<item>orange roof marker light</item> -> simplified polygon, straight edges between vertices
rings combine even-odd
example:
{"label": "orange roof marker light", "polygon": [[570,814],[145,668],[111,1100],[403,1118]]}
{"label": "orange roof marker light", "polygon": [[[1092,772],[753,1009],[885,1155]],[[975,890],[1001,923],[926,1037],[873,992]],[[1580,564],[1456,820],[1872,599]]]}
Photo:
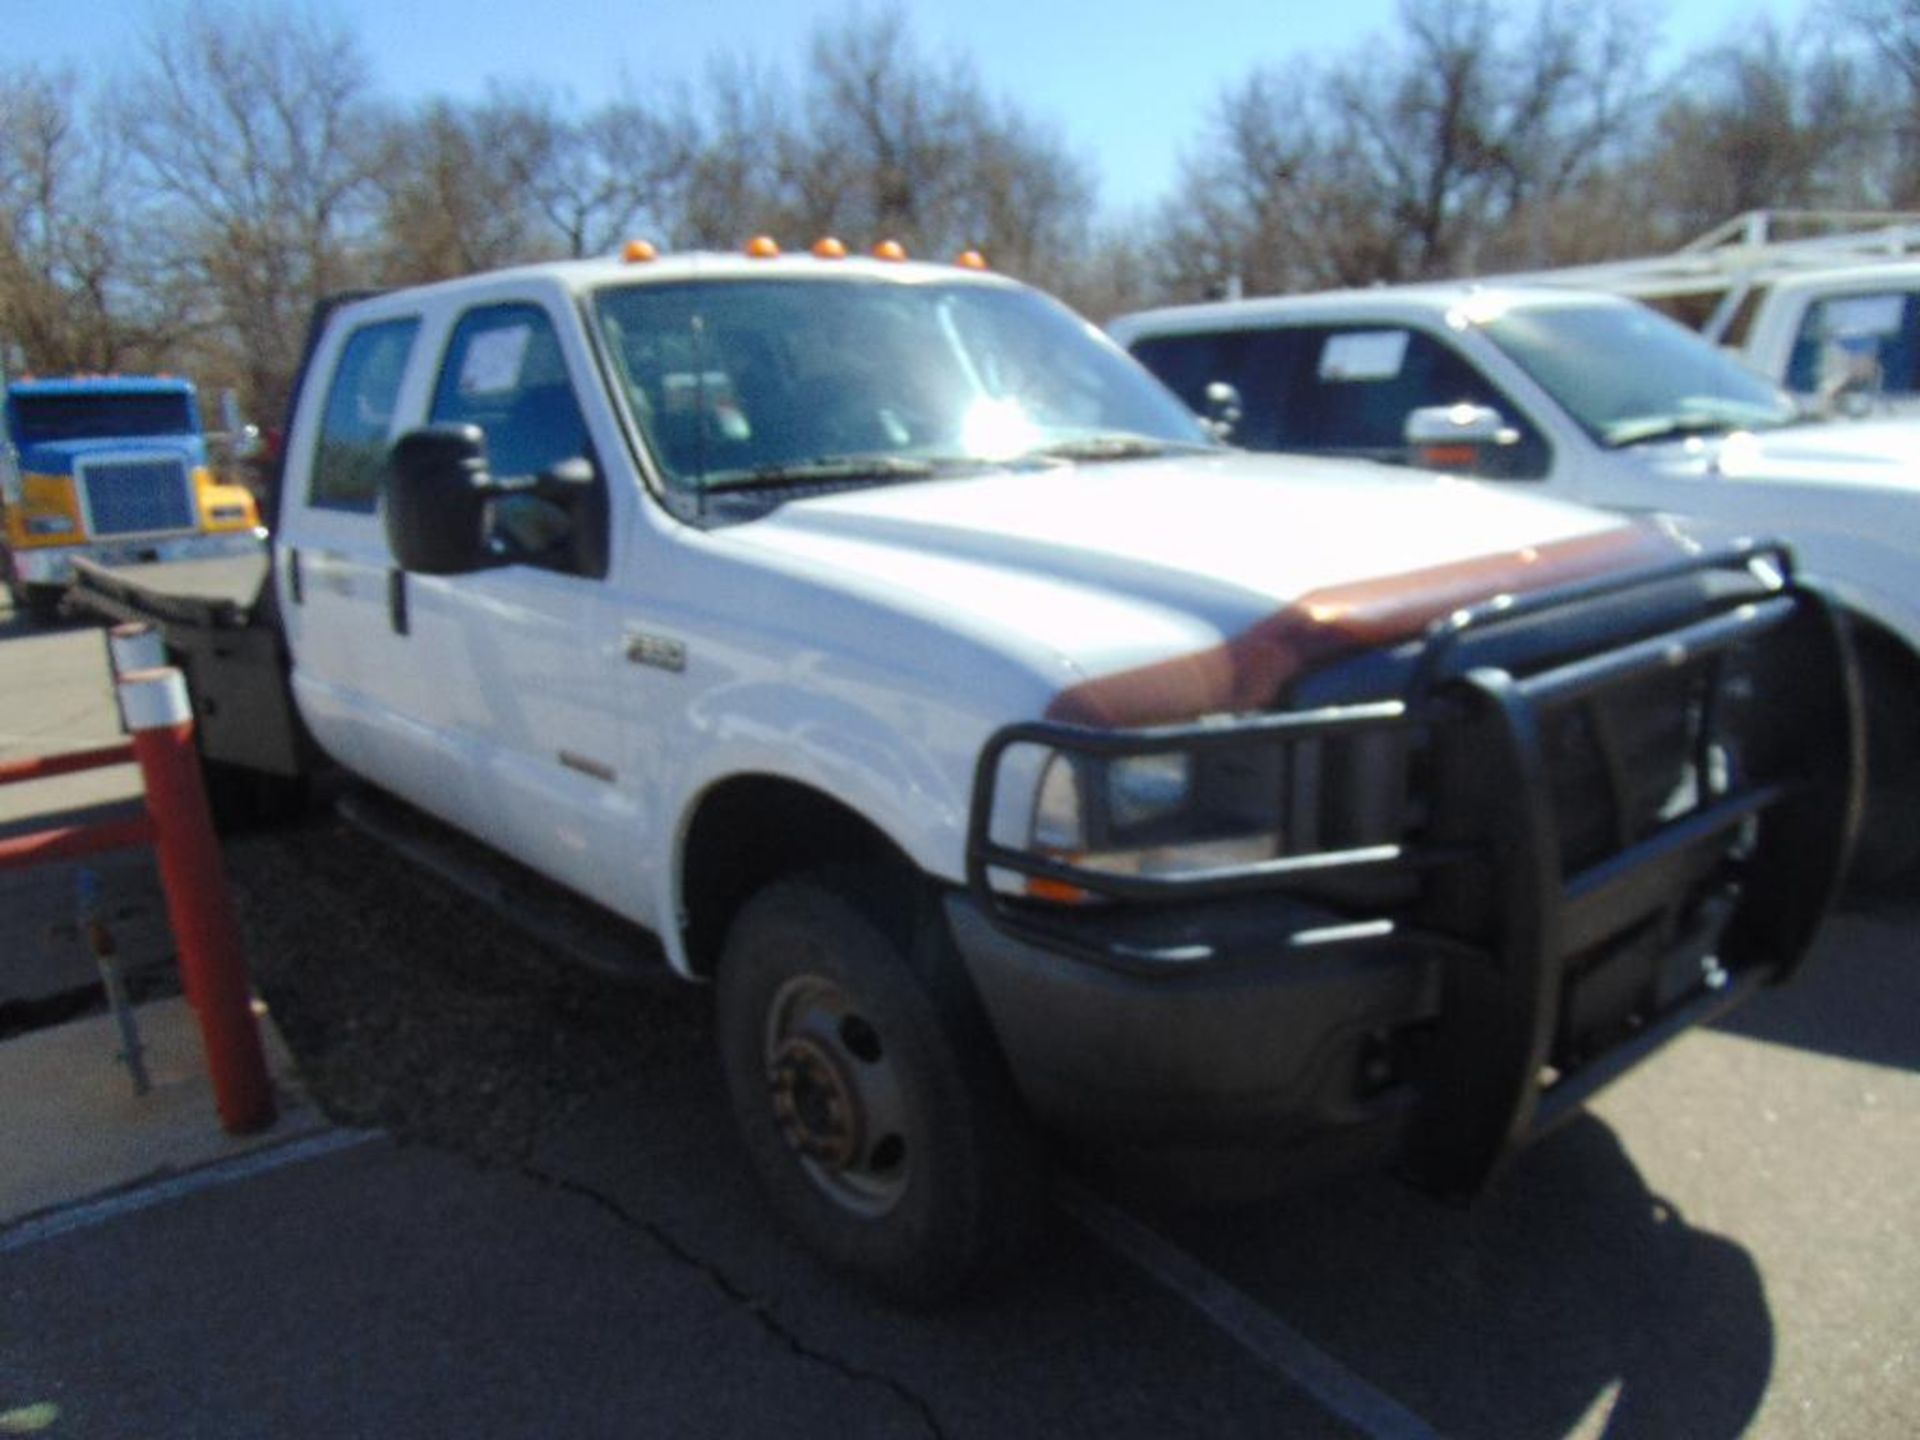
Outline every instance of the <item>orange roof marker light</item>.
{"label": "orange roof marker light", "polygon": [[623,249],[623,260],[628,263],[644,263],[653,261],[658,258],[658,252],[655,246],[648,241],[636,239],[628,241]]}
{"label": "orange roof marker light", "polygon": [[757,259],[770,259],[780,256],[780,247],[772,237],[765,235],[760,235],[751,239],[745,248],[745,252],[749,257]]}
{"label": "orange roof marker light", "polygon": [[899,262],[907,259],[907,253],[904,246],[896,240],[887,239],[879,242],[872,249],[873,256],[884,261]]}
{"label": "orange roof marker light", "polygon": [[958,267],[983,271],[990,268],[984,255],[978,249],[967,249],[957,255],[954,262]]}
{"label": "orange roof marker light", "polygon": [[816,240],[811,248],[811,252],[816,258],[836,260],[846,258],[848,253],[845,243],[834,237],[827,236]]}

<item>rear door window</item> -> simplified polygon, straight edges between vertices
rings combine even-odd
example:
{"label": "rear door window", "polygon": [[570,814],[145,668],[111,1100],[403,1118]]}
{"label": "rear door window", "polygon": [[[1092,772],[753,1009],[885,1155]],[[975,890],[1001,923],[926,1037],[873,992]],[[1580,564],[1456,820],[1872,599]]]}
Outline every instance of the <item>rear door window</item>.
{"label": "rear door window", "polygon": [[309,504],[317,508],[370,514],[374,510],[391,431],[395,407],[419,323],[417,319],[407,318],[366,325],[350,335],[342,350],[327,397],[308,487]]}

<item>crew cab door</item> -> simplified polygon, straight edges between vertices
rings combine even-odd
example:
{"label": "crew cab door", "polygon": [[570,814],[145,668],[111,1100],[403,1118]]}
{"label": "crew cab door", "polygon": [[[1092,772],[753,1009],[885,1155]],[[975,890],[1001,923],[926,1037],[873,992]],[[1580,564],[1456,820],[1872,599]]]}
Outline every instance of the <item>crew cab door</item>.
{"label": "crew cab door", "polygon": [[[472,778],[459,824],[575,890],[605,899],[630,878],[632,835],[631,777],[621,776],[622,730],[610,677],[618,672],[618,621],[608,585],[609,555],[581,556],[565,534],[565,516],[532,495],[494,501],[494,526],[510,543],[516,562],[455,577],[406,576],[408,620],[433,697],[432,717],[441,742],[463,757]],[[590,465],[612,515],[607,530],[617,551],[629,496],[609,484],[604,458],[618,442],[592,429],[595,375],[570,318],[535,298],[505,295],[466,307],[452,322],[425,416],[428,423],[476,425],[485,435],[490,470],[496,481],[537,475],[574,460]]]}
{"label": "crew cab door", "polygon": [[280,611],[294,658],[293,687],[304,721],[325,750],[349,769],[394,788],[428,809],[441,810],[440,794],[457,780],[444,765],[402,752],[393,737],[423,701],[411,646],[394,626],[391,605],[393,568],[377,513],[380,480],[389,446],[406,412],[405,385],[419,345],[421,318],[411,314],[369,320],[326,342],[315,356],[306,389],[319,403],[303,397],[289,442],[277,548]]}

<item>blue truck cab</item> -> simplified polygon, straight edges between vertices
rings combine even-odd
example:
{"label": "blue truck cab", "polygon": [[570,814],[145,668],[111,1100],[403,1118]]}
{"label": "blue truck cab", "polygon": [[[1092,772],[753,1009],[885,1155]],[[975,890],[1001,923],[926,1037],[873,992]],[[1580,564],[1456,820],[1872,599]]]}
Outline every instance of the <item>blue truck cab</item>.
{"label": "blue truck cab", "polygon": [[53,618],[77,556],[107,564],[218,557],[261,550],[265,536],[254,495],[244,486],[224,481],[211,462],[195,386],[180,377],[112,377],[20,379],[7,386],[0,457],[0,560],[15,607],[40,620]]}

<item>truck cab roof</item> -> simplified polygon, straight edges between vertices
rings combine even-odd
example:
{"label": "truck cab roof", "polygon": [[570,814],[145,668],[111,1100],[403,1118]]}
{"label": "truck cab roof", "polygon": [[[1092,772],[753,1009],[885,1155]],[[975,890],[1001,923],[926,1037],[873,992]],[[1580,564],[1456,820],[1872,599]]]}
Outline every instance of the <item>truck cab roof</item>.
{"label": "truck cab roof", "polygon": [[1458,311],[1471,318],[1478,311],[1501,313],[1530,308],[1552,309],[1572,306],[1627,307],[1634,302],[1604,292],[1543,284],[1494,284],[1462,281],[1388,286],[1276,296],[1153,309],[1118,318],[1107,328],[1123,345],[1144,334],[1180,330],[1223,330],[1255,327],[1279,321],[1376,319],[1399,322],[1415,318],[1442,319]]}
{"label": "truck cab roof", "polygon": [[107,375],[103,376],[68,376],[53,378],[22,378],[9,383],[8,394],[16,396],[109,395],[194,394],[192,381],[180,377]]}

